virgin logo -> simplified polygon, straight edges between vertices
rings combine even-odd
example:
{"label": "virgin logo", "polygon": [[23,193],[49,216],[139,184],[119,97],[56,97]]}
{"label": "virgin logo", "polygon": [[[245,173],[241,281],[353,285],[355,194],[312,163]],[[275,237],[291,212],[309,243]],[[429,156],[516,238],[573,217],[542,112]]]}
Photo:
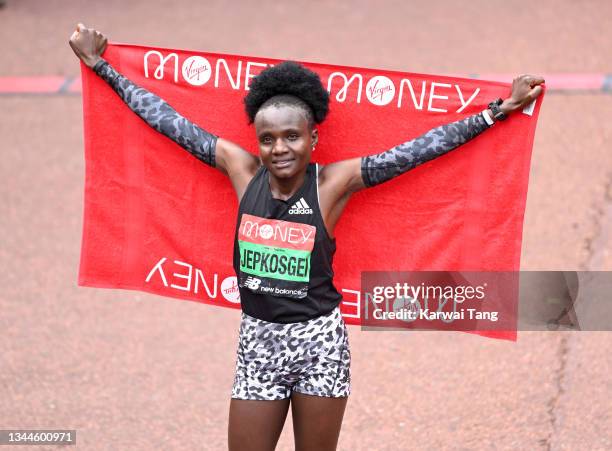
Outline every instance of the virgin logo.
{"label": "virgin logo", "polygon": [[266,239],[270,239],[273,235],[273,230],[272,226],[268,224],[263,224],[259,229],[259,234],[262,238]]}
{"label": "virgin logo", "polygon": [[182,66],[182,74],[185,81],[195,86],[200,86],[206,83],[210,79],[212,72],[211,66],[206,58],[199,56],[191,56],[185,60]]}
{"label": "virgin logo", "polygon": [[366,86],[366,96],[371,103],[382,106],[390,103],[393,99],[395,95],[395,87],[392,81],[387,76],[376,76],[369,80]]}
{"label": "virgin logo", "polygon": [[221,292],[224,298],[228,301],[232,303],[240,303],[240,295],[237,282],[237,278],[235,276],[231,276],[224,279],[221,284]]}

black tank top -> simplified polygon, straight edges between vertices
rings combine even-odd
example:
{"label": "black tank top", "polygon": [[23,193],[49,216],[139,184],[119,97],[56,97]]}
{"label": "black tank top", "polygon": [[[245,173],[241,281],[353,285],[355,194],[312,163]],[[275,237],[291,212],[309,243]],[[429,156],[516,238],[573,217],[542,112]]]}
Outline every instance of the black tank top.
{"label": "black tank top", "polygon": [[247,187],[239,207],[234,246],[234,267],[238,280],[242,310],[248,315],[266,321],[280,323],[289,323],[306,321],[331,312],[341,302],[341,296],[333,284],[332,262],[336,247],[335,239],[330,239],[324,224],[318,203],[318,164],[310,163],[307,168],[303,184],[293,196],[286,201],[273,198],[269,184],[269,171],[262,165]]}

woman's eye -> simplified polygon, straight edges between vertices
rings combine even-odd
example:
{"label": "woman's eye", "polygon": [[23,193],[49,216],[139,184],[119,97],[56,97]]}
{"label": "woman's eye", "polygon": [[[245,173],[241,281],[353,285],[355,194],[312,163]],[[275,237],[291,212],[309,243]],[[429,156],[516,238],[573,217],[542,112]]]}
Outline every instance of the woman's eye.
{"label": "woman's eye", "polygon": [[297,134],[290,134],[288,138],[291,140],[296,140],[298,138]]}
{"label": "woman's eye", "polygon": [[271,138],[269,137],[265,137],[262,139],[262,143],[267,144],[271,143]]}

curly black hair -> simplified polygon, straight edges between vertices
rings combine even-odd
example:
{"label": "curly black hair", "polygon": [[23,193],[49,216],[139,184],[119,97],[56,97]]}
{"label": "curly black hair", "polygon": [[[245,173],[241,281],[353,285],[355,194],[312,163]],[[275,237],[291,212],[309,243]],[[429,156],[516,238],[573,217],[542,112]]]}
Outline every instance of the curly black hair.
{"label": "curly black hair", "polygon": [[253,123],[257,113],[262,106],[266,106],[272,103],[281,103],[299,107],[305,110],[311,127],[322,122],[328,114],[329,107],[329,95],[322,85],[319,75],[294,61],[284,61],[277,65],[267,68],[254,78],[249,86],[249,93],[245,96],[244,101],[249,123]]}

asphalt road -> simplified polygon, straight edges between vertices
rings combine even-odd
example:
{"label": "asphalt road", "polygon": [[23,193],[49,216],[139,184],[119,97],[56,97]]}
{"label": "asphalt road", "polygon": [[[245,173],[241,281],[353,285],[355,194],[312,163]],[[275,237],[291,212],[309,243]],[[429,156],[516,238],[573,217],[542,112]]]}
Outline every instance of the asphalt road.
{"label": "asphalt road", "polygon": [[[224,449],[231,384],[233,380],[239,312],[135,292],[76,287],[82,220],[84,170],[81,97],[7,95],[0,97],[0,197],[0,264],[0,428],[61,428],[78,430],[78,449]],[[451,1],[410,2],[322,1],[275,2],[117,1],[10,0],[0,12],[0,76],[78,76],[78,64],[66,42],[78,21],[99,28],[114,41],[429,73],[496,73],[612,72],[610,56],[612,2],[605,0],[585,2],[543,0],[538,2],[475,0],[461,5]],[[341,450],[504,449],[599,450],[612,449],[612,365],[610,333],[520,333],[517,344],[458,333],[363,332],[351,326],[352,388],[339,444]],[[535,141],[524,230],[522,270],[611,270],[610,235],[612,228],[612,95],[602,93],[550,94],[543,105]],[[289,416],[278,449],[292,449],[293,435]]]}

